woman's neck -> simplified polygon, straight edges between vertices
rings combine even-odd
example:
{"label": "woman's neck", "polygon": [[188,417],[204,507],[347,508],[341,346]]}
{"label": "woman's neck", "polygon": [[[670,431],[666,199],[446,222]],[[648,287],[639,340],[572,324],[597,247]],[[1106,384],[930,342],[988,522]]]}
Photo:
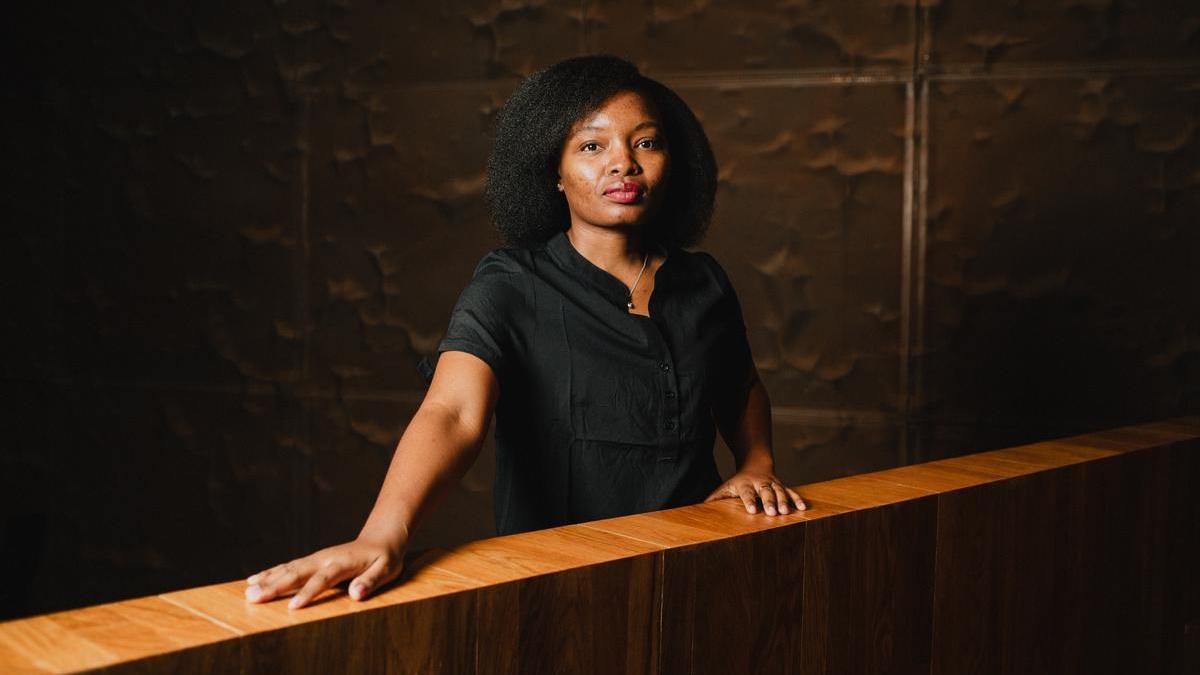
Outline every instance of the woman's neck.
{"label": "woman's neck", "polygon": [[[575,249],[585,258],[598,267],[621,279],[637,274],[646,259],[647,249],[643,247],[641,232],[634,230],[573,225],[565,233]],[[654,257],[652,252],[649,257]]]}

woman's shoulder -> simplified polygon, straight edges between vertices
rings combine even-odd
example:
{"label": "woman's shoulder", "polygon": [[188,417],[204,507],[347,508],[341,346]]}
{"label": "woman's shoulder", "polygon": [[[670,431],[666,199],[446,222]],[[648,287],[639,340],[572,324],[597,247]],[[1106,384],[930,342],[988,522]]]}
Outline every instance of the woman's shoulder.
{"label": "woman's shoulder", "polygon": [[488,297],[490,302],[503,306],[511,311],[518,304],[524,304],[532,292],[532,275],[534,251],[513,246],[501,246],[488,251],[479,260],[464,291],[465,295]]}
{"label": "woman's shoulder", "polygon": [[707,251],[701,250],[674,249],[673,253],[679,254],[691,264],[708,268],[720,267],[714,255]]}
{"label": "woman's shoulder", "polygon": [[492,249],[482,256],[476,267],[474,276],[487,275],[520,275],[528,273],[533,268],[533,260],[540,249],[534,249],[507,245]]}
{"label": "woman's shoulder", "polygon": [[684,265],[697,268],[709,269],[721,267],[716,257],[708,251],[699,249],[689,249],[676,246],[672,246],[667,248],[668,255],[682,261]]}
{"label": "woman's shoulder", "polygon": [[707,251],[702,250],[670,249],[670,255],[677,256],[682,266],[690,273],[704,278],[716,284],[724,291],[730,288],[729,278],[724,268],[713,254]]}

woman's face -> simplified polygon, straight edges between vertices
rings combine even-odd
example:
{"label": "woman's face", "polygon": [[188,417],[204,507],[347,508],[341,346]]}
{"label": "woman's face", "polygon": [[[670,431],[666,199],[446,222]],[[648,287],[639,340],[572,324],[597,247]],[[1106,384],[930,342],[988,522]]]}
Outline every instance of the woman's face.
{"label": "woman's face", "polygon": [[622,91],[607,99],[598,110],[576,122],[562,149],[558,170],[561,188],[567,200],[573,226],[584,224],[605,227],[639,227],[648,222],[663,199],[670,167],[668,151],[660,119],[652,104],[636,92]]}

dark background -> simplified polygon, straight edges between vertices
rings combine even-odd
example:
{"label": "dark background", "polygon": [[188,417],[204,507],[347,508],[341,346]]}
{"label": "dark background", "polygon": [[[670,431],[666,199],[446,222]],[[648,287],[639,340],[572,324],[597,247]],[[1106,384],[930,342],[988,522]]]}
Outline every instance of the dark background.
{"label": "dark background", "polygon": [[[703,245],[727,267],[743,302],[755,355],[774,404],[777,469],[792,484],[1200,411],[1200,3],[1179,2],[742,1],[159,2],[143,0],[11,9],[4,25],[4,288],[0,478],[3,576],[0,617],[14,617],[234,578],[354,536],[371,507],[396,441],[423,395],[415,365],[438,342],[455,299],[481,256],[496,244],[481,197],[490,121],[521,75],[570,55],[603,50],[625,56],[681,93],[706,124],[722,169],[716,221]],[[413,539],[415,549],[492,536],[490,439],[483,457]],[[726,477],[733,463],[718,449]]]}

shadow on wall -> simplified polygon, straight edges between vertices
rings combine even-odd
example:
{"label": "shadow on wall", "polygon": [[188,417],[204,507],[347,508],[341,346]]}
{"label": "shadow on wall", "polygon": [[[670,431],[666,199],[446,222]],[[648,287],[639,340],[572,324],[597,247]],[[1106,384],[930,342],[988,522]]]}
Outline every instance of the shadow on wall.
{"label": "shadow on wall", "polygon": [[[478,257],[496,241],[480,196],[489,122],[520,73],[580,51],[610,48],[680,80],[682,93],[703,118],[722,162],[721,227],[706,242],[735,279],[775,405],[777,456],[791,483],[894,465],[902,447],[917,461],[1200,410],[1200,228],[1200,102],[1195,3],[1162,8],[942,3],[701,3],[682,13],[661,2],[627,23],[606,3],[262,3],[192,7],[137,0],[67,9],[29,2],[1,30],[14,67],[8,90],[9,212],[16,234],[0,248],[7,273],[5,335],[13,341],[0,368],[5,414],[0,423],[0,537],[9,584],[0,594],[0,619],[235,578],[354,534],[371,507],[395,444],[420,399],[419,357],[432,349]],[[418,548],[483,536],[491,531],[491,445],[413,543]],[[913,410],[901,410],[901,279],[924,283],[923,347],[909,384]],[[926,280],[902,268],[905,229],[928,209]],[[904,199],[927,147],[929,194]],[[930,131],[917,140],[910,113],[927,110]]]}
{"label": "shadow on wall", "polygon": [[1200,202],[1194,167],[1200,146],[1194,112],[1200,95],[1193,75],[1158,72],[1147,64],[1144,73],[1041,73],[1015,68],[976,77],[930,76],[929,95],[925,298],[913,423],[919,427],[919,457],[932,458],[1185,413],[1200,406],[1196,369],[1200,354],[1200,293],[1195,272],[1200,236],[1194,225]]}

